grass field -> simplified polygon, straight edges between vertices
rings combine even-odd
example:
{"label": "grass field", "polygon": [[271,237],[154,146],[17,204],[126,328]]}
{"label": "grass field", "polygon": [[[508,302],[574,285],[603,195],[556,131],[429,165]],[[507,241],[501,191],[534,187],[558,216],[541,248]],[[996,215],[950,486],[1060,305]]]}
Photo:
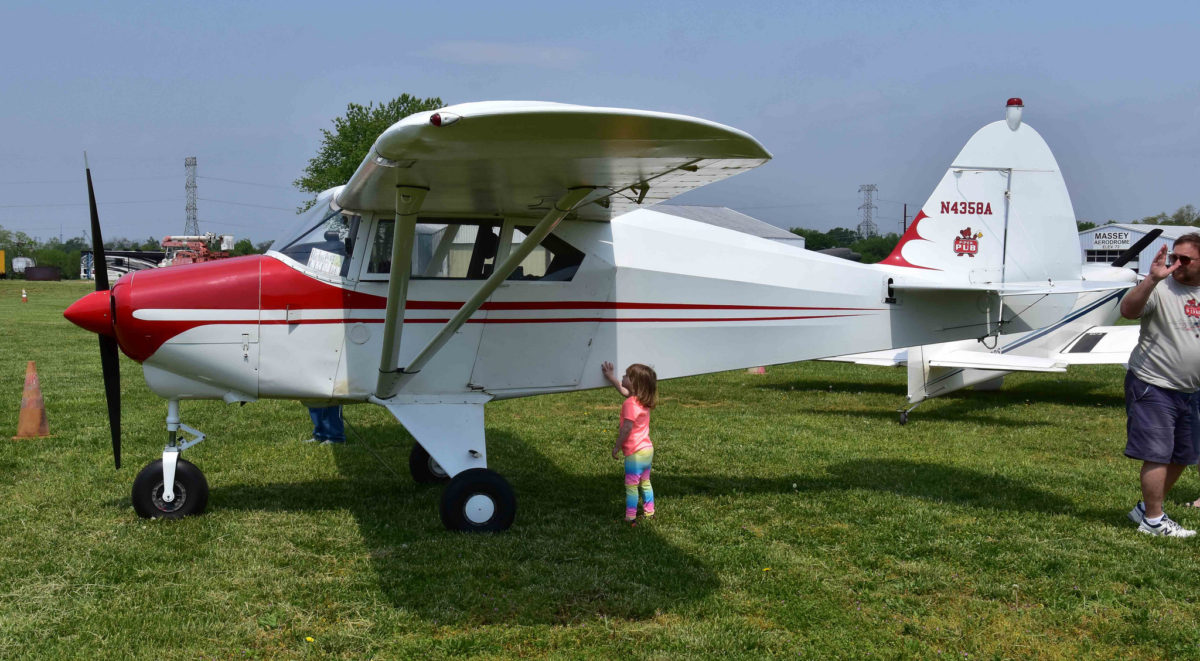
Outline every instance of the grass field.
{"label": "grass field", "polygon": [[[924,403],[901,428],[894,410],[903,403],[904,371],[815,362],[773,367],[763,377],[734,372],[663,382],[653,422],[658,520],[632,529],[623,525],[620,465],[608,457],[620,399],[610,390],[500,402],[487,407],[489,459],[518,492],[517,523],[504,535],[446,533],[437,516],[440,488],[415,485],[406,474],[410,439],[383,409],[367,405],[346,408],[351,442],[340,448],[299,443],[311,431],[305,410],[296,403],[264,401],[238,408],[214,402],[184,403],[184,419],[211,439],[184,453],[206,473],[212,490],[207,515],[182,521],[140,520],[128,502],[136,471],[159,455],[164,441],[165,403],[148,392],[138,365],[122,357],[125,468],[112,470],[96,337],[65,322],[60,313],[89,283],[0,283],[0,658],[590,658],[798,657],[803,658],[1200,658],[1199,542],[1138,535],[1124,517],[1136,500],[1136,464],[1122,457],[1124,419],[1120,367],[1073,368],[1068,375],[1013,375],[1000,393],[965,392]],[[9,441],[15,431],[26,360],[36,360],[53,437]],[[1200,479],[1189,471],[1171,501],[1200,494]],[[1175,507],[1169,511],[1185,524],[1200,525],[1200,515]]]}

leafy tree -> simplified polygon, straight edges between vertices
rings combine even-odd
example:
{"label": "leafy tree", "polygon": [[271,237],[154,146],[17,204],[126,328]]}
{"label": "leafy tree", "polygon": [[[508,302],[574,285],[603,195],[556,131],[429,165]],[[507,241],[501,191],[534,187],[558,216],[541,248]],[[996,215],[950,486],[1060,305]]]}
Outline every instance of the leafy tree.
{"label": "leafy tree", "polygon": [[1097,227],[1098,226],[1094,223],[1086,221],[1077,220],[1077,231],[1081,232],[1090,229]]}
{"label": "leafy tree", "polygon": [[832,229],[826,233],[829,240],[833,242],[833,247],[849,247],[855,242],[859,240],[858,232],[847,228],[838,227]]}
{"label": "leafy tree", "polygon": [[805,228],[793,227],[789,231],[794,234],[804,237],[806,249],[815,251],[835,247],[826,234],[818,230]]}
{"label": "leafy tree", "polygon": [[254,254],[258,252],[252,242],[247,238],[236,241],[231,256],[240,256]]}
{"label": "leafy tree", "polygon": [[255,244],[255,251],[261,254],[267,252],[273,244],[274,240],[269,240]]}
{"label": "leafy tree", "polygon": [[895,233],[891,233],[884,235],[871,237],[854,242],[848,247],[861,255],[863,263],[876,263],[887,257],[899,242],[899,235]]}
{"label": "leafy tree", "polygon": [[161,240],[151,236],[146,239],[138,248],[139,250],[148,251],[161,251],[162,249]]}
{"label": "leafy tree", "polygon": [[1171,223],[1177,225],[1197,225],[1200,221],[1200,214],[1193,205],[1189,204],[1178,209],[1170,218]]}
{"label": "leafy tree", "polygon": [[[346,114],[333,120],[333,131],[322,129],[322,142],[317,155],[308,162],[303,176],[292,183],[297,188],[315,195],[329,188],[346,183],[368,153],[374,142],[383,131],[396,122],[414,113],[438,109],[445,105],[439,97],[421,99],[405,94],[377,106],[372,102],[364,106],[354,103],[348,104]],[[303,205],[298,211],[305,211],[315,203],[315,197]]]}

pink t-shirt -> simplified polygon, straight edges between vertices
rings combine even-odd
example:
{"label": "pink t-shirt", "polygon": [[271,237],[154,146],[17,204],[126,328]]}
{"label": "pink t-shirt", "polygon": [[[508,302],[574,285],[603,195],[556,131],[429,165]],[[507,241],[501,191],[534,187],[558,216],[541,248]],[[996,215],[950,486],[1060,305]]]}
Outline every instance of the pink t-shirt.
{"label": "pink t-shirt", "polygon": [[638,451],[652,446],[649,434],[649,410],[644,407],[635,396],[630,396],[623,403],[620,416],[622,425],[626,419],[633,422],[632,429],[622,448],[624,455],[629,456]]}

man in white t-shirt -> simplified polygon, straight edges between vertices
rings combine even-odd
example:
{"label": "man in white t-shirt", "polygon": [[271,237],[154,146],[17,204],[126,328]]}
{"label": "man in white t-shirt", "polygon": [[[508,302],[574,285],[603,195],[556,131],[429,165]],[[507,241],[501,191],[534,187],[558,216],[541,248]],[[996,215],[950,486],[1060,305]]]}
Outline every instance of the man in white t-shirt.
{"label": "man in white t-shirt", "polygon": [[1126,457],[1143,460],[1140,477],[1142,499],[1128,515],[1142,533],[1176,537],[1189,537],[1196,534],[1168,517],[1162,509],[1163,500],[1187,465],[1195,465],[1200,457],[1197,439],[1200,426],[1197,409],[1200,387],[1200,234],[1189,233],[1177,238],[1169,255],[1165,245],[1156,255],[1148,275],[1125,295],[1121,303],[1121,314],[1128,319],[1140,319],[1139,343],[1131,354],[1125,382],[1127,417]]}

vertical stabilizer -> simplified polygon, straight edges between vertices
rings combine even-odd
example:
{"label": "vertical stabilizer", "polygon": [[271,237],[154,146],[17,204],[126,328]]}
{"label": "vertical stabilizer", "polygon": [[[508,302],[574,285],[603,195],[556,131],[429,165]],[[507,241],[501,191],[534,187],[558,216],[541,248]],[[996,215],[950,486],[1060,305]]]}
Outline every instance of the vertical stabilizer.
{"label": "vertical stabilizer", "polygon": [[1012,99],[1008,119],[990,124],[979,130],[962,149],[891,254],[881,264],[899,268],[907,275],[921,275],[950,284],[973,284],[1076,280],[1080,279],[1079,244],[1073,208],[1057,162],[1044,140],[1033,128],[1012,117]]}

